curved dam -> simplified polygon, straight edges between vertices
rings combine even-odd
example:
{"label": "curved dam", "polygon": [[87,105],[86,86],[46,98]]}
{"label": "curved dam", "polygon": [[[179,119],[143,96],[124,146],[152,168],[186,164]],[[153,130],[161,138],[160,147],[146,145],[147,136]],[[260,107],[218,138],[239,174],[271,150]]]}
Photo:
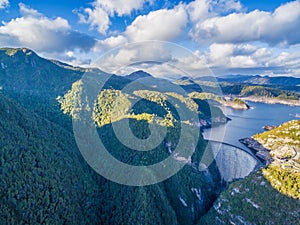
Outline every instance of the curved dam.
{"label": "curved dam", "polygon": [[249,175],[253,171],[260,167],[261,163],[252,152],[242,149],[232,145],[220,142],[214,141],[209,141],[210,147],[221,177],[225,182],[230,182],[236,179],[240,179],[245,177]]}
{"label": "curved dam", "polygon": [[[178,224],[191,225],[196,224],[201,217],[206,214],[220,194],[223,191],[227,188],[229,183],[235,180],[244,178],[257,169],[261,167],[261,163],[252,152],[242,149],[232,145],[220,142],[206,140],[208,144],[206,147],[199,163],[193,163],[188,167],[179,173],[166,182],[167,191],[170,201],[174,208],[178,219]],[[175,182],[179,188],[177,193],[173,191],[169,192],[168,190],[174,190],[173,186]],[[181,181],[188,179],[189,176],[190,180],[188,184]],[[190,172],[187,168],[191,168],[191,172]],[[173,181],[177,179],[179,181]]]}

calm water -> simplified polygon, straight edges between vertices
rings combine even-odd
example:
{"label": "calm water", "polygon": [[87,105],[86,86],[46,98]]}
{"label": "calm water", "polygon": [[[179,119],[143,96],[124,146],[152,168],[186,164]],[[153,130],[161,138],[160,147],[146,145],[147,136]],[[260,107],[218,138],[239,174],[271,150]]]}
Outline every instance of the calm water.
{"label": "calm water", "polygon": [[204,130],[203,134],[205,139],[215,140],[231,144],[244,149],[248,149],[238,141],[239,139],[252,136],[254,134],[263,132],[263,126],[268,125],[278,125],[289,120],[296,119],[296,114],[300,114],[300,107],[289,106],[280,104],[266,104],[262,103],[248,102],[248,103],[253,109],[248,110],[244,111],[240,110],[236,110],[226,107],[222,108],[227,117],[233,119],[226,124],[221,126],[209,129]]}

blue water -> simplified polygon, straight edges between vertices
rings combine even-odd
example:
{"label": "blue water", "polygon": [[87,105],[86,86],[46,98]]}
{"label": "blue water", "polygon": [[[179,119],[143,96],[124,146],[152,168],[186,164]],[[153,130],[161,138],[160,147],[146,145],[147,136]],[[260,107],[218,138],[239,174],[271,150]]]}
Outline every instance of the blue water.
{"label": "blue water", "polygon": [[248,149],[243,145],[238,140],[242,138],[250,137],[255,134],[263,132],[263,126],[268,125],[279,125],[284,122],[295,119],[300,119],[296,118],[296,114],[300,115],[300,107],[291,106],[280,104],[268,104],[252,102],[246,102],[253,108],[245,111],[241,110],[235,110],[227,107],[223,107],[224,114],[228,117],[233,119],[226,124],[216,127],[209,129],[205,129],[203,133],[205,139],[214,140],[231,144],[244,149]]}

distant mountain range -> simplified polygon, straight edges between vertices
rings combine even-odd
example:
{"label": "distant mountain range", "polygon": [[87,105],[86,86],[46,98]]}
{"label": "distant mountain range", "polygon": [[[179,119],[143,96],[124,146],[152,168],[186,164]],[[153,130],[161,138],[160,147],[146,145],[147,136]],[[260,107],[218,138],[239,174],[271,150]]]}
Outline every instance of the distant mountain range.
{"label": "distant mountain range", "polygon": [[300,85],[300,78],[284,76],[272,77],[268,76],[252,75],[226,75],[228,76],[219,77],[216,79],[220,82],[224,82],[241,83],[251,84],[258,85],[268,85],[287,86],[296,86]]}

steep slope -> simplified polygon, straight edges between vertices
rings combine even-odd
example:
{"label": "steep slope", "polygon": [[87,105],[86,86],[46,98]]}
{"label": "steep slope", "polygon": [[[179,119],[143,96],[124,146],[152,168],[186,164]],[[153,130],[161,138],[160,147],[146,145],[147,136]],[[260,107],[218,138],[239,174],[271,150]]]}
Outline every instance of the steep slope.
{"label": "steep slope", "polygon": [[255,225],[264,224],[282,224],[286,225],[295,224],[299,224],[300,212],[300,201],[288,197],[283,195],[273,188],[270,184],[264,177],[260,171],[259,171],[242,180],[232,183],[227,190],[223,192],[208,213],[199,221],[198,225],[225,224],[251,224]]}
{"label": "steep slope", "polygon": [[[71,118],[62,114],[56,101],[57,96],[66,94],[65,108],[68,114],[77,109],[76,88],[71,89],[72,84],[76,86],[83,73],[89,71],[54,61],[44,59],[27,49],[2,49],[0,57],[0,76],[3,93],[13,97],[20,105],[2,95],[0,99],[1,109],[0,115],[1,153],[0,193],[1,199],[0,221],[9,224],[180,224],[188,225],[196,223],[209,209],[226,184],[222,178],[220,162],[224,157],[220,157],[219,164],[213,162],[203,170],[200,160],[206,147],[206,143],[200,134],[199,139],[188,142],[195,151],[191,158],[173,157],[177,160],[188,160],[187,165],[178,173],[162,183],[143,187],[130,187],[111,182],[98,175],[84,162],[73,138]],[[200,119],[209,120],[212,115],[218,114],[218,122],[227,122],[221,110],[211,109],[206,101],[198,100],[196,105],[191,104],[191,99],[181,93],[174,93],[169,81],[147,76],[149,82],[140,84],[141,89],[134,92],[120,90],[131,80],[113,75],[104,86],[105,90],[96,101],[94,118],[98,128],[99,137],[113,156],[123,162],[135,165],[150,165],[171,155],[172,148],[176,147],[180,133],[181,122],[176,111],[182,105],[197,112]],[[130,127],[135,136],[142,139],[149,135],[149,125],[154,114],[160,115],[163,120],[158,120],[158,125],[167,127],[168,137],[153,151],[142,153],[129,148],[120,143],[113,130],[113,125],[123,120],[124,113],[130,120]],[[119,109],[127,109],[126,103],[136,97],[141,96],[146,98],[132,107],[132,111],[123,113],[116,121],[102,116],[111,114],[109,105],[113,103],[115,95],[123,96]],[[92,70],[95,76],[103,74],[100,70]],[[190,141],[189,132],[182,135]],[[172,106],[169,101],[177,103]],[[159,90],[166,90],[162,94]]]}
{"label": "steep slope", "polygon": [[202,90],[201,86],[194,81],[190,78],[186,77],[181,77],[183,78],[174,81],[174,83],[181,86],[185,91],[189,93],[194,91],[201,92]]}
{"label": "steep slope", "polygon": [[202,219],[199,224],[279,224],[300,224],[300,204],[299,195],[300,191],[299,187],[300,181],[299,153],[300,121],[294,120],[284,123],[276,128],[261,134],[255,134],[252,138],[259,142],[262,146],[257,146],[253,147],[254,142],[249,139],[246,143],[251,144],[253,149],[257,150],[266,151],[266,155],[271,155],[272,159],[267,167],[251,175],[243,180],[232,183],[227,190],[222,193],[214,204],[214,207]]}
{"label": "steep slope", "polygon": [[[70,89],[73,82],[80,78],[84,71],[55,61],[49,61],[39,57],[28,49],[3,49],[1,53],[1,72],[0,77],[4,93],[14,97],[25,109],[1,95],[1,183],[1,220],[8,224],[128,224],[176,224],[180,221],[191,223],[199,218],[200,214],[192,218],[192,209],[182,205],[178,199],[179,190],[181,195],[188,196],[188,203],[196,198],[195,194],[190,191],[189,186],[198,187],[203,185],[201,179],[193,180],[187,177],[192,177],[194,173],[191,168],[171,179],[171,185],[159,184],[147,187],[128,187],[111,182],[94,173],[84,162],[77,148],[72,134],[60,127],[68,128],[71,132],[71,121],[59,111],[56,101],[56,97]],[[200,205],[202,215],[215,198],[216,191],[219,187],[217,169],[212,169],[216,175],[212,179],[211,189],[203,193],[204,205]],[[129,79],[113,76],[106,84],[106,88],[120,89],[127,83]],[[104,139],[114,146],[110,148],[120,150],[114,153],[124,155],[122,146],[112,142],[106,125],[103,129],[105,135]],[[170,199],[175,202],[179,201],[179,206],[174,210]],[[166,154],[166,147],[162,144],[159,152]],[[186,210],[184,215],[177,215],[182,207]],[[177,191],[173,189],[173,184],[177,184]],[[157,83],[153,77],[151,85]],[[55,124],[48,121],[48,119],[52,120]],[[36,111],[38,115],[31,113]],[[201,146],[204,140],[200,140]]]}
{"label": "steep slope", "polygon": [[1,167],[0,182],[0,218],[1,224],[108,224],[149,224],[153,222],[160,224],[177,224],[176,215],[170,205],[163,185],[156,185],[148,187],[128,187],[108,181],[93,172],[85,163],[81,157],[71,134],[58,126],[28,111],[0,94],[0,105],[1,109],[0,118],[0,163]]}
{"label": "steep slope", "polygon": [[[111,213],[119,213],[118,209],[111,211],[111,205],[108,211],[104,210],[105,220],[109,223],[139,223],[136,218],[142,218],[143,223],[162,224],[194,224],[203,216],[226,185],[227,182],[247,176],[255,167],[257,162],[254,157],[236,149],[225,148],[219,153],[219,145],[213,148],[217,151],[213,152],[209,148],[206,153],[217,160],[207,164],[199,162],[207,146],[201,135],[197,140],[191,139],[189,131],[182,134],[180,128],[185,125],[197,129],[190,120],[183,121],[176,112],[176,108],[186,108],[197,113],[200,119],[210,119],[218,114],[218,122],[226,122],[226,118],[220,110],[211,110],[207,102],[200,100],[194,102],[191,98],[172,92],[160,92],[152,90],[136,90],[132,92],[127,92],[111,89],[105,89],[100,92],[94,105],[89,105],[84,95],[83,82],[79,81],[73,84],[72,89],[59,99],[63,112],[72,116],[75,121],[86,120],[78,113],[86,110],[90,112],[94,123],[98,128],[98,133],[107,151],[117,159],[127,164],[138,166],[149,165],[159,162],[171,155],[173,150],[177,146],[179,137],[183,135],[183,140],[188,140],[189,148],[195,148],[194,154],[189,158],[173,156],[176,160],[186,161],[187,165],[178,173],[162,183],[145,187],[126,187],[108,182],[104,184],[103,196],[107,199],[111,199],[111,195],[119,194],[114,197],[114,201],[108,203],[103,199],[103,204],[113,205],[120,204],[126,208],[118,218],[111,218]],[[148,124],[156,124],[163,127],[167,127],[167,134],[162,142],[153,150],[146,152],[137,151],[125,146],[116,136],[114,128],[125,119],[129,119],[131,131],[139,138],[146,139],[150,133]],[[126,198],[131,202],[128,210],[136,207],[141,208],[140,212],[135,210],[130,214],[122,200]],[[139,194],[144,194],[145,201],[138,203],[135,199],[140,199]],[[139,96],[143,99],[133,105],[134,100]],[[236,167],[248,166],[236,173]],[[161,203],[154,207],[155,203],[151,196]],[[228,167],[224,162],[233,161]],[[160,214],[159,210],[163,210],[164,214]],[[126,139],[130,138],[126,132]],[[160,120],[156,119],[158,115]],[[174,103],[173,107],[170,102]]]}
{"label": "steep slope", "polygon": [[264,176],[268,179],[272,186],[280,192],[293,198],[300,199],[300,120],[293,120],[282,124],[274,129],[263,133],[254,135],[253,138],[261,144],[264,148],[268,150],[272,160],[271,164],[265,169],[263,171]]}
{"label": "steep slope", "polygon": [[72,135],[54,124],[37,116],[0,94],[0,165],[1,170],[0,177],[0,218],[1,224],[95,224],[99,217],[98,210],[99,206],[96,201],[99,196],[94,173],[86,166],[78,152]]}

